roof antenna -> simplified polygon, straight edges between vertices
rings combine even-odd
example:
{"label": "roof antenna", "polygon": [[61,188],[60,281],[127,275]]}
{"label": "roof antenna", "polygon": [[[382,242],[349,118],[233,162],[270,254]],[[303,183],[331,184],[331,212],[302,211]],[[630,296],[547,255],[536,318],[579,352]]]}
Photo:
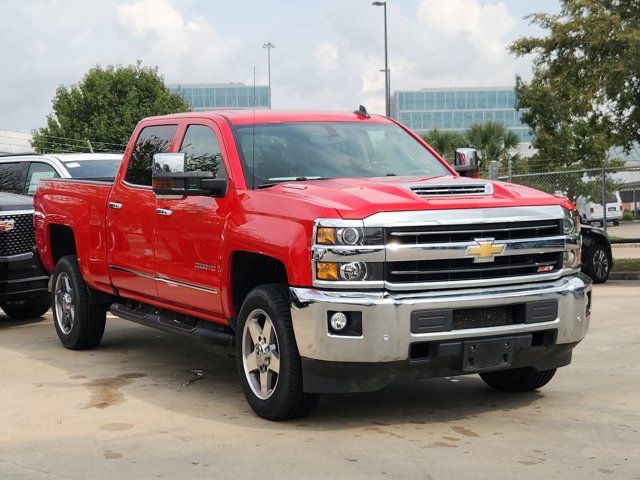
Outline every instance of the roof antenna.
{"label": "roof antenna", "polygon": [[256,100],[256,68],[254,65],[253,72],[253,102],[252,125],[252,182],[251,188],[255,190],[255,122]]}
{"label": "roof antenna", "polygon": [[355,110],[353,113],[359,116],[361,116],[365,118],[370,118],[370,114],[367,111],[365,107],[366,106],[360,105],[358,110]]}

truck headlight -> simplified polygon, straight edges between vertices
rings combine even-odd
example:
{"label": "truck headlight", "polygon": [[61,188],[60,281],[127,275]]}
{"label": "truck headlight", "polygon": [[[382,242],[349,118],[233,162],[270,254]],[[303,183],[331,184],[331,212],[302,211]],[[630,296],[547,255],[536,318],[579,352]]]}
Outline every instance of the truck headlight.
{"label": "truck headlight", "polygon": [[318,227],[316,233],[316,244],[321,245],[344,245],[348,246],[363,245],[378,245],[383,243],[381,228],[369,228],[346,226],[348,227]]}
{"label": "truck headlight", "polygon": [[336,262],[319,262],[316,262],[316,277],[318,280],[331,281],[373,281],[382,280],[382,272],[383,268],[381,263],[349,262],[342,263]]}
{"label": "truck headlight", "polygon": [[567,211],[569,210],[564,210],[563,227],[563,234],[568,235],[576,235],[580,233],[580,224],[579,215],[577,210]]}
{"label": "truck headlight", "polygon": [[361,281],[365,279],[367,275],[367,268],[365,262],[348,262],[350,263],[345,263],[340,266],[340,277],[345,280],[352,281]]}

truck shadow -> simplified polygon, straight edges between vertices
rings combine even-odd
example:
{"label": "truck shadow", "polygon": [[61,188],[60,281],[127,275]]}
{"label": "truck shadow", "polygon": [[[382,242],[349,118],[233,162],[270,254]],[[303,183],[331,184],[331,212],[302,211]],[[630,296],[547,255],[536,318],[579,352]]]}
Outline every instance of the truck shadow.
{"label": "truck shadow", "polygon": [[[427,429],[430,424],[459,421],[492,412],[505,412],[526,407],[537,414],[541,407],[532,405],[544,399],[544,393],[534,392],[510,395],[490,390],[478,376],[471,376],[415,381],[402,381],[377,392],[345,395],[324,395],[315,411],[303,419],[278,423],[266,421],[255,416],[244,399],[236,373],[234,359],[216,356],[189,340],[117,320],[110,322],[101,347],[88,351],[69,351],[60,346],[50,319],[46,324],[29,333],[30,341],[2,338],[3,348],[9,348],[32,360],[39,361],[63,372],[56,382],[68,383],[70,388],[87,387],[79,390],[79,409],[89,412],[94,408],[126,407],[127,398],[134,398],[150,403],[163,410],[191,416],[207,421],[224,423],[236,426],[274,430],[333,431],[349,429],[377,429],[384,433],[387,426],[410,425],[415,429]],[[118,401],[111,405],[95,403],[91,392],[110,385],[117,386]],[[195,378],[193,370],[203,370],[202,378]],[[114,408],[111,412],[115,419],[119,412]]]}
{"label": "truck shadow", "polygon": [[42,317],[33,319],[15,320],[10,318],[0,311],[0,331],[17,327],[38,323],[44,322],[46,318]]}

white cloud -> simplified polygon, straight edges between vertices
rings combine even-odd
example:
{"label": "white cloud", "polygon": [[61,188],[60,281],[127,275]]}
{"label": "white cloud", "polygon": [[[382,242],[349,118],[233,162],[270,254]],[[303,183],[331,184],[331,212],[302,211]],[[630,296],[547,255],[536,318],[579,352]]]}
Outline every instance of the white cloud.
{"label": "white cloud", "polygon": [[468,38],[474,51],[482,56],[492,57],[504,55],[509,35],[515,28],[518,23],[509,13],[505,3],[482,4],[477,0],[422,0],[418,7],[418,17],[421,23],[431,31],[450,38],[460,36]]}
{"label": "white cloud", "polygon": [[155,65],[163,65],[163,74],[177,81],[206,81],[223,65],[228,61],[229,47],[201,14],[186,18],[171,0],[139,0],[133,3],[127,2],[116,4],[115,8],[121,33],[131,44],[135,43],[145,63]]}
{"label": "white cloud", "polygon": [[314,55],[316,60],[321,70],[324,72],[335,70],[338,66],[339,56],[339,49],[336,44],[328,43],[322,43],[315,48]]}

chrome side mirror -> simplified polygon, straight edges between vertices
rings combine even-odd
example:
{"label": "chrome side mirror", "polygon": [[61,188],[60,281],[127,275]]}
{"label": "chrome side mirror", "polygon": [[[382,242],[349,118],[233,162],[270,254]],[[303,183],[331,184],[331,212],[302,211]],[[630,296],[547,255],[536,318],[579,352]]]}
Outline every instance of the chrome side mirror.
{"label": "chrome side mirror", "polygon": [[152,185],[154,195],[159,198],[173,198],[185,196],[208,196],[223,197],[227,190],[227,180],[223,178],[217,178],[213,172],[203,171],[187,171],[186,157],[184,153],[160,153],[153,156]]}
{"label": "chrome side mirror", "polygon": [[476,149],[470,148],[457,148],[455,154],[454,163],[453,167],[460,176],[477,178],[479,171],[479,157]]}

